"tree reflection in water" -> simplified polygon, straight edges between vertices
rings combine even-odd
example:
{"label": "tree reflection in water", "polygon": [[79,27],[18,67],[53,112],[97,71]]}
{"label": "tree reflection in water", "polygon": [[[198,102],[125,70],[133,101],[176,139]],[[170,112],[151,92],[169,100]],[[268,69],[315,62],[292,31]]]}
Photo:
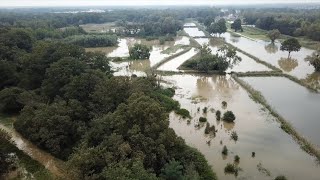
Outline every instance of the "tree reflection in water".
{"label": "tree reflection in water", "polygon": [[290,72],[298,66],[298,62],[297,59],[289,58],[280,58],[280,60],[278,60],[278,65],[279,63],[280,68],[286,72]]}
{"label": "tree reflection in water", "polygon": [[276,54],[274,53],[278,52],[278,47],[275,43],[271,43],[265,46],[265,50],[270,54]]}

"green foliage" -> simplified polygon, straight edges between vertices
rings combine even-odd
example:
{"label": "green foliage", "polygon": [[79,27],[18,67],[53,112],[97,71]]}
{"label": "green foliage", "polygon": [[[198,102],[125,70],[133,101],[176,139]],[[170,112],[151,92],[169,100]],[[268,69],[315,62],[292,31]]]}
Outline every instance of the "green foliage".
{"label": "green foliage", "polygon": [[228,148],[225,146],[224,145],[222,152],[223,155],[228,155]]}
{"label": "green foliage", "polygon": [[222,111],[218,110],[216,112],[216,119],[219,120],[221,119],[221,112]]}
{"label": "green foliage", "polygon": [[131,59],[135,60],[140,59],[149,59],[150,55],[151,48],[148,47],[148,46],[140,44],[135,44],[134,46],[129,49],[130,60]]}
{"label": "green foliage", "polygon": [[223,115],[222,119],[227,122],[234,122],[234,121],[236,118],[232,111],[226,111]]}
{"label": "green foliage", "polygon": [[202,109],[204,114],[206,114],[208,109],[209,108],[205,107]]}
{"label": "green foliage", "polygon": [[214,34],[218,33],[220,35],[226,32],[227,30],[225,18],[224,20],[223,18],[221,19],[217,22],[211,24],[208,28],[208,31],[211,35],[212,33]]}
{"label": "green foliage", "polygon": [[180,162],[173,160],[171,161],[168,162],[170,163],[165,164],[163,168],[160,176],[164,178],[164,179],[171,180],[182,180],[183,178],[182,172],[183,168],[183,167]]}
{"label": "green foliage", "polygon": [[270,31],[269,31],[267,35],[270,39],[273,44],[277,38],[278,39],[279,38],[281,34],[279,30],[278,29],[274,29]]}
{"label": "green foliage", "polygon": [[207,122],[207,118],[203,117],[200,117],[199,120],[199,122]]}
{"label": "green foliage", "polygon": [[273,180],[287,180],[287,178],[285,176],[281,175],[279,176],[278,176]]}
{"label": "green foliage", "polygon": [[232,131],[231,135],[231,139],[234,139],[232,140],[237,141],[238,139],[238,133],[237,135],[236,131]]}
{"label": "green foliage", "polygon": [[19,95],[24,92],[24,90],[17,87],[13,87],[11,88],[6,88],[0,91],[0,112],[5,113],[17,113],[23,108],[23,104],[19,101]]}
{"label": "green foliage", "polygon": [[288,58],[290,57],[290,53],[293,51],[300,51],[301,47],[301,46],[298,40],[294,38],[290,38],[281,43],[280,50],[283,51],[288,51],[289,53]]}
{"label": "green foliage", "polygon": [[225,46],[221,47],[215,55],[211,54],[211,50],[207,45],[203,45],[200,49],[200,55],[198,58],[189,60],[185,62],[182,66],[188,68],[206,72],[211,71],[217,71],[222,72],[233,66],[235,64],[242,60],[241,59],[240,57],[236,55],[236,49]]}
{"label": "green foliage", "polygon": [[227,106],[227,102],[226,101],[222,101],[222,107],[226,108]]}
{"label": "green foliage", "polygon": [[310,62],[308,63],[314,67],[316,71],[320,71],[320,50],[316,50],[318,51],[315,51],[311,54],[313,55],[308,55],[305,59],[305,61]]}
{"label": "green foliage", "polygon": [[190,113],[187,109],[185,109],[182,108],[177,110],[176,109],[175,113],[181,116],[183,117],[181,118],[191,118]]}
{"label": "green foliage", "polygon": [[65,39],[65,42],[68,43],[81,46],[84,47],[100,47],[113,46],[117,45],[117,37],[113,35],[77,35],[73,36],[70,36]]}
{"label": "green foliage", "polygon": [[225,173],[235,174],[238,173],[238,168],[233,164],[228,163],[225,168],[225,170],[224,168]]}
{"label": "green foliage", "polygon": [[237,154],[234,158],[234,160],[237,164],[238,163],[240,162],[240,158]]}
{"label": "green foliage", "polygon": [[205,134],[214,133],[215,133],[215,127],[213,124],[211,127],[209,122],[207,122],[206,125],[205,130]]}
{"label": "green foliage", "polygon": [[241,23],[242,25],[242,23],[240,19],[236,19],[231,25],[231,28],[234,29],[234,30],[236,33],[239,29],[242,33],[243,29]]}

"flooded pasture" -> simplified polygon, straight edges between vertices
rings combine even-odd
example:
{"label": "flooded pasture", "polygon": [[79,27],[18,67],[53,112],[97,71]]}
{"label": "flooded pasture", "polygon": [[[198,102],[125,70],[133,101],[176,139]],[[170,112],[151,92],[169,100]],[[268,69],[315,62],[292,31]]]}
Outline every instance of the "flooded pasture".
{"label": "flooded pasture", "polygon": [[304,136],[314,144],[320,147],[320,133],[319,131],[320,123],[319,119],[320,115],[319,106],[320,108],[320,93],[315,93],[310,91],[304,87],[286,78],[282,77],[244,77],[240,79],[242,79],[251,85],[255,89],[261,92],[264,97],[273,108],[296,128],[298,132]]}
{"label": "flooded pasture", "polygon": [[158,70],[165,71],[179,71],[178,68],[178,67],[186,61],[191,58],[195,55],[196,55],[198,51],[194,48],[192,48],[187,52],[179,56],[174,58],[160,66],[158,69]]}
{"label": "flooded pasture", "polygon": [[185,27],[184,30],[189,36],[194,37],[201,37],[205,36],[204,32],[198,29],[198,27]]}
{"label": "flooded pasture", "polygon": [[[176,75],[163,77],[170,85],[176,87],[176,94],[173,98],[180,102],[182,108],[189,110],[192,117],[190,121],[183,119],[174,113],[170,113],[170,127],[191,146],[197,148],[200,152],[204,154],[209,163],[211,164],[219,179],[256,179],[263,180],[272,179],[278,175],[285,175],[288,179],[297,180],[304,179],[317,180],[320,176],[319,167],[315,161],[315,158],[304,152],[294,140],[279,127],[280,125],[269,113],[265,111],[262,105],[258,104],[251,100],[247,92],[232,79],[228,76],[217,76],[192,75]],[[235,154],[240,156],[240,162],[237,166],[242,168],[237,177],[230,174],[225,174],[224,167],[229,163],[233,163]],[[229,110],[233,111],[236,117],[235,123],[228,123],[216,120],[215,111],[219,110],[223,112]],[[205,124],[198,121],[199,117],[206,117],[210,125],[214,125],[217,131],[215,135],[204,133]],[[231,140],[230,135],[232,131],[236,131],[239,137],[238,141]],[[221,152],[225,144],[229,150],[228,156],[224,156]],[[221,104],[222,100],[227,102],[227,107],[223,108]],[[203,113],[203,107],[208,107],[208,113]],[[252,157],[252,152],[256,153],[255,157]]]}
{"label": "flooded pasture", "polygon": [[284,51],[280,51],[281,44],[278,42],[272,44],[269,42],[261,40],[257,40],[239,36],[235,36],[229,33],[225,33],[223,36],[227,42],[250,54],[259,58],[264,61],[269,63],[283,70],[283,72],[294,76],[300,79],[306,78],[314,73],[315,69],[306,62],[305,59],[308,55],[312,54],[313,50],[308,49],[302,47],[300,51],[291,53],[291,58],[288,58],[288,52]]}

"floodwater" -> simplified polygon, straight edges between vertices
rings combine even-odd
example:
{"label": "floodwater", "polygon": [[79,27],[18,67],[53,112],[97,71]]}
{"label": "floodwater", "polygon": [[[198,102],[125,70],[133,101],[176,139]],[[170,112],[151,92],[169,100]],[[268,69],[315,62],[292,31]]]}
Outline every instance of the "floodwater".
{"label": "floodwater", "polygon": [[187,27],[196,27],[196,24],[194,23],[185,23],[184,26]]}
{"label": "floodwater", "polygon": [[146,76],[146,75],[145,71],[149,69],[150,69],[150,61],[148,60],[134,60],[134,61],[116,62],[110,62],[112,69],[114,71],[114,76],[129,76],[136,75],[140,77],[141,76]]}
{"label": "floodwater", "polygon": [[315,93],[310,91],[304,87],[286,78],[282,77],[245,77],[241,78],[251,85],[255,89],[261,92],[264,97],[273,108],[296,128],[296,130],[309,140],[314,144],[320,147],[320,133],[319,129],[320,125],[320,93]]}
{"label": "floodwater", "polygon": [[[170,113],[170,127],[174,129],[176,133],[184,139],[188,145],[197,148],[200,152],[204,154],[209,163],[217,174],[218,178],[224,180],[235,179],[270,180],[279,175],[284,175],[291,180],[299,180],[303,179],[318,180],[320,176],[319,166],[317,164],[315,158],[305,153],[293,139],[280,128],[280,124],[269,113],[265,111],[262,105],[256,103],[249,98],[249,94],[231,78],[228,76],[213,75],[215,76],[193,75],[181,75],[165,76],[162,78],[172,86],[177,87],[174,99],[180,102],[182,108],[188,109],[192,117],[190,123],[174,113]],[[233,163],[235,154],[240,156],[240,163],[237,165],[242,169],[239,173],[237,178],[233,175],[224,173],[224,168],[227,163]],[[227,110],[232,110],[236,117],[235,123],[226,123],[222,121],[216,121],[215,114],[216,109],[224,112]],[[204,132],[205,124],[197,123],[200,116],[206,117],[211,125],[215,125],[217,131],[215,136],[212,134],[207,136]],[[230,135],[231,131],[236,131],[239,137],[238,141],[231,140]],[[221,152],[225,144],[229,150],[228,156],[223,156]],[[224,109],[221,104],[222,100],[227,102],[227,108]],[[206,115],[202,111],[203,107],[208,107],[208,111]],[[252,152],[256,153],[255,158],[251,157]],[[196,110],[200,107],[200,113]]]}
{"label": "floodwater", "polygon": [[[241,57],[242,59],[243,60],[239,62],[226,70],[226,72],[241,72],[260,71],[273,71],[264,65],[259,63],[258,63],[251,58],[244,54],[238,51],[237,50],[237,55]],[[211,50],[213,54],[216,54],[219,47],[223,45],[218,41],[213,41],[213,39],[203,38],[195,38],[195,39],[200,45],[204,45],[207,44]]]}
{"label": "floodwater", "polygon": [[178,37],[175,42],[174,45],[190,45],[190,38],[186,36],[180,36],[182,37]]}
{"label": "floodwater", "polygon": [[31,142],[24,138],[17,132],[12,128],[9,128],[1,124],[0,125],[0,129],[4,130],[11,135],[11,139],[16,145],[16,147],[24,152],[28,155],[33,159],[37,161],[44,166],[53,174],[58,177],[64,177],[64,171],[62,167],[63,162],[60,160],[54,157],[48,153],[40,149],[31,143]]}
{"label": "floodwater", "polygon": [[200,30],[196,27],[185,27],[184,30],[189,36],[194,37],[198,37],[205,36],[204,32]]}
{"label": "floodwater", "polygon": [[315,70],[313,66],[311,66],[304,60],[307,56],[312,54],[313,50],[308,49],[302,47],[300,51],[291,53],[291,58],[288,59],[288,52],[284,51],[280,51],[280,43],[276,42],[275,44],[270,44],[270,42],[259,40],[249,39],[244,37],[234,36],[229,33],[225,33],[223,36],[227,42],[232,44],[240,49],[249,53],[259,58],[264,61],[269,63],[283,70],[283,72],[294,76],[300,79],[306,78],[312,74]]}
{"label": "floodwater", "polygon": [[198,51],[194,48],[192,48],[187,52],[179,56],[174,58],[160,66],[158,69],[158,70],[165,71],[179,71],[178,68],[178,67],[186,61],[191,58],[195,55],[196,55]]}

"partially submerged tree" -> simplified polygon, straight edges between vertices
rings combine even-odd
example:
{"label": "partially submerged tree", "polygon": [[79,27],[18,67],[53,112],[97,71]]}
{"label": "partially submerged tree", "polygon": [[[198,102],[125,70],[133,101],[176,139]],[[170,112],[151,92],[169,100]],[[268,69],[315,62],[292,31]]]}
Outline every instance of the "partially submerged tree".
{"label": "partially submerged tree", "polygon": [[214,33],[212,34],[217,34],[218,32],[219,36],[227,31],[226,23],[225,19],[221,18],[223,19],[221,19],[217,22],[211,24],[208,29],[208,30],[210,34]]}
{"label": "partially submerged tree", "polygon": [[292,38],[288,39],[281,43],[281,45],[280,50],[283,51],[287,51],[289,52],[288,57],[289,59],[290,57],[291,52],[296,51],[296,52],[300,51],[301,47],[300,43],[299,42],[296,38]]}
{"label": "partially submerged tree", "polygon": [[308,63],[314,67],[316,71],[320,71],[320,49],[317,49],[319,50],[313,52],[312,55],[308,55],[305,59]]}
{"label": "partially submerged tree", "polygon": [[148,47],[148,46],[140,44],[135,44],[131,49],[130,47],[129,52],[130,58],[135,60],[138,59],[149,59],[150,55],[151,48]]}
{"label": "partially submerged tree", "polygon": [[277,38],[278,39],[279,38],[281,34],[279,30],[278,29],[274,29],[270,31],[269,31],[267,35],[267,38],[268,36],[273,44]]}
{"label": "partially submerged tree", "polygon": [[240,19],[236,19],[231,25],[231,29],[235,29],[234,30],[236,33],[239,29],[242,33],[243,31],[243,29],[241,24],[241,20]]}

